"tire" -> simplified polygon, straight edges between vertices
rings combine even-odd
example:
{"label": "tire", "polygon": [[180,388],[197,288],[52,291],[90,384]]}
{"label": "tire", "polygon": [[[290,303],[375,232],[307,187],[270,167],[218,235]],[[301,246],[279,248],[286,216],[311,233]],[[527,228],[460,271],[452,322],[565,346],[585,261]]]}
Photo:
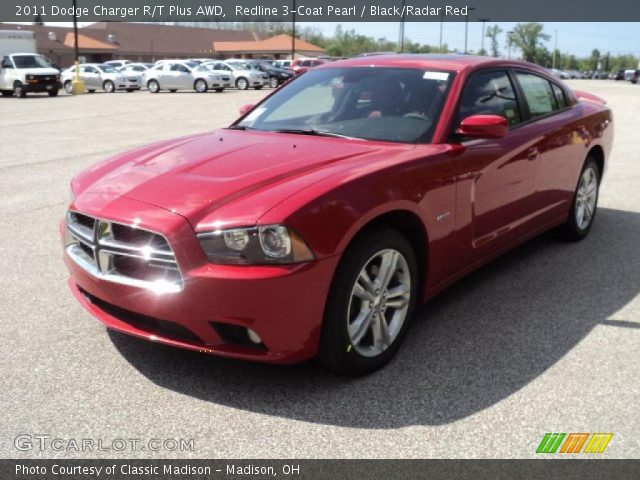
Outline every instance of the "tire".
{"label": "tire", "polygon": [[207,82],[203,79],[196,79],[194,83],[194,90],[198,93],[206,93],[208,89],[208,87]]}
{"label": "tire", "polygon": [[14,84],[14,94],[20,98],[25,98],[27,93],[22,87],[22,86],[21,82],[17,81]]}
{"label": "tire", "polygon": [[95,89],[91,89],[87,91],[90,93],[95,93],[96,90]]}
{"label": "tire", "polygon": [[177,92],[177,89],[170,89],[170,91],[169,89],[170,93],[173,93]]}
{"label": "tire", "polygon": [[[397,231],[386,228],[359,236],[345,252],[333,280],[327,300],[317,360],[320,364],[343,375],[356,376],[371,373],[386,364],[397,351],[406,333],[416,303],[419,279],[416,256],[408,240]],[[395,254],[397,268],[384,287],[384,280],[378,278],[382,259],[392,259]],[[386,341],[381,329],[382,321],[386,327]],[[366,272],[367,281],[362,280],[362,271]],[[392,297],[387,291],[397,291]],[[368,282],[370,288],[362,288]],[[362,292],[356,295],[356,288]],[[391,306],[392,302],[398,305]]]}
{"label": "tire", "polygon": [[113,93],[116,91],[116,87],[111,80],[105,80],[103,84],[102,83],[102,88],[105,92],[109,93]]}
{"label": "tire", "polygon": [[279,82],[277,77],[273,76],[274,77],[270,77],[269,84],[271,88],[276,88],[279,86]]}
{"label": "tire", "polygon": [[54,89],[56,90],[51,90],[47,92],[50,97],[54,97],[58,96],[59,91],[57,90],[59,89]]}
{"label": "tire", "polygon": [[247,79],[243,77],[241,77],[236,80],[235,84],[237,89],[242,90],[247,90],[249,87],[249,83]]}
{"label": "tire", "polygon": [[155,80],[149,80],[147,84],[148,91],[151,93],[157,93],[161,90],[160,89],[159,83]]}
{"label": "tire", "polygon": [[130,93],[135,91],[137,89],[126,89],[126,92]]}
{"label": "tire", "polygon": [[216,88],[215,91],[219,93],[223,92],[226,89],[222,88]]}
{"label": "tire", "polygon": [[65,81],[63,86],[66,93],[68,94],[72,94],[73,92],[72,82],[70,80],[66,80],[68,81]]}
{"label": "tire", "polygon": [[1,93],[2,96],[5,97],[10,97],[14,95],[14,91],[12,90],[2,90]]}
{"label": "tire", "polygon": [[264,87],[262,86],[255,86],[254,89],[256,90],[260,90]]}
{"label": "tire", "polygon": [[597,210],[597,205],[601,175],[600,170],[596,162],[592,157],[588,157],[583,165],[573,199],[568,220],[561,228],[564,238],[570,241],[579,241],[585,238],[588,234],[593,224]]}

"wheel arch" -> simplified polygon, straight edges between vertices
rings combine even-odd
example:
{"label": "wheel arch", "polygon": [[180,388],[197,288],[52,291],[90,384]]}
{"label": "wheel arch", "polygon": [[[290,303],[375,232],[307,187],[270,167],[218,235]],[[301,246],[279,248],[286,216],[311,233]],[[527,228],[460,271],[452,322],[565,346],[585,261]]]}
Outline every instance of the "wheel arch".
{"label": "wheel arch", "polygon": [[345,242],[343,253],[347,251],[354,242],[363,236],[373,231],[388,228],[392,229],[397,231],[407,238],[412,247],[417,259],[420,287],[424,286],[428,269],[428,247],[429,237],[427,229],[423,221],[417,213],[408,209],[400,208],[379,213],[368,219],[349,235]]}
{"label": "wheel arch", "polygon": [[605,153],[603,148],[599,145],[594,145],[589,151],[586,158],[593,158],[598,166],[601,179],[605,169]]}

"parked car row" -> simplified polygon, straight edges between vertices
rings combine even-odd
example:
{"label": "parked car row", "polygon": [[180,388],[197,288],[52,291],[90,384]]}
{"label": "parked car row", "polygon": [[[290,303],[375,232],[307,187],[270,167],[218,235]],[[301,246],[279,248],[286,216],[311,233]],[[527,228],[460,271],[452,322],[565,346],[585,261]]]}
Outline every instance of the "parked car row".
{"label": "parked car row", "polygon": [[550,69],[556,76],[562,79],[609,79],[630,81],[634,84],[638,82],[638,78],[640,74],[640,70],[630,69],[620,69],[612,73],[598,70],[581,72],[576,70],[568,70]]}

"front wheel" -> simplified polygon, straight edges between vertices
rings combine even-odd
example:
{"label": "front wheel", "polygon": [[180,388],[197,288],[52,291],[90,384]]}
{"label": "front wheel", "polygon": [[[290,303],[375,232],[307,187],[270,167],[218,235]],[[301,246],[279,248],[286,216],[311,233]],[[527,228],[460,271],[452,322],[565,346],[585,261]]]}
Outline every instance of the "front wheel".
{"label": "front wheel", "polygon": [[19,82],[17,80],[14,84],[14,94],[20,98],[25,98],[27,93],[25,89],[21,87],[23,85]]}
{"label": "front wheel", "polygon": [[247,90],[249,87],[248,80],[243,77],[242,77],[236,80],[236,87],[240,90]]}
{"label": "front wheel", "polygon": [[346,251],[333,281],[327,301],[318,357],[319,363],[342,374],[355,376],[369,373],[381,367],[388,362],[400,346],[415,307],[418,289],[418,276],[416,256],[410,244],[404,236],[394,230],[384,229],[360,237]]}
{"label": "front wheel", "polygon": [[269,83],[271,88],[276,88],[279,86],[279,82],[277,77],[273,76],[275,77],[270,77]]}
{"label": "front wheel", "polygon": [[67,80],[64,84],[64,89],[67,94],[72,94],[73,92],[72,82],[69,80]]}
{"label": "front wheel", "polygon": [[208,87],[206,81],[202,79],[197,79],[194,84],[194,88],[197,93],[203,93],[207,92]]}
{"label": "front wheel", "polygon": [[107,93],[114,93],[115,91],[115,86],[113,82],[109,80],[108,80],[103,83],[103,90]]}
{"label": "front wheel", "polygon": [[54,97],[58,96],[58,89],[54,89],[47,92],[50,97]]}
{"label": "front wheel", "polygon": [[601,175],[600,169],[593,158],[588,157],[583,167],[574,196],[569,217],[567,221],[562,228],[565,238],[572,241],[579,241],[586,237],[592,226],[595,217],[599,192],[599,187]]}

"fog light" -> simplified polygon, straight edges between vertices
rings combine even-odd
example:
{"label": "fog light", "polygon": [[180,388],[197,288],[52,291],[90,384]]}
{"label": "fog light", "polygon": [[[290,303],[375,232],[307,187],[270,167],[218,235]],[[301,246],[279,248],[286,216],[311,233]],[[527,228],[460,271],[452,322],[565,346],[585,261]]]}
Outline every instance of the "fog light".
{"label": "fog light", "polygon": [[251,329],[247,329],[247,334],[249,338],[253,343],[257,344],[261,344],[263,342],[262,341],[258,334]]}

